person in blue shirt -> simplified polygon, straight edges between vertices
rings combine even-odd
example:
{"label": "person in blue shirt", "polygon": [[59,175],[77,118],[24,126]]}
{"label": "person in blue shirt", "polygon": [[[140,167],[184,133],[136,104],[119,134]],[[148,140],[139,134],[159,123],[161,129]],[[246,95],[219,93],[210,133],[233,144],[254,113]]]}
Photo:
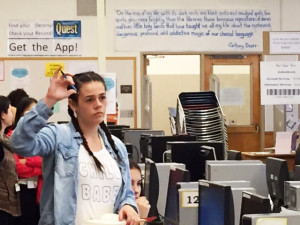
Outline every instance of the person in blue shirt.
{"label": "person in blue shirt", "polygon": [[[41,225],[47,224],[66,225],[81,225],[90,220],[99,220],[104,213],[118,213],[120,220],[126,220],[126,225],[135,225],[139,224],[138,208],[135,202],[134,194],[131,188],[131,182],[128,157],[125,145],[117,138],[111,135],[104,122],[107,100],[104,79],[99,75],[93,72],[87,72],[65,77],[59,75],[60,67],[51,79],[48,90],[44,98],[39,101],[33,109],[21,118],[10,139],[12,148],[18,155],[27,156],[40,155],[43,159],[43,187],[40,202],[41,217],[39,223]],[[70,122],[66,124],[47,124],[47,120],[53,113],[51,109],[57,102],[68,97],[68,112],[71,118]]]}

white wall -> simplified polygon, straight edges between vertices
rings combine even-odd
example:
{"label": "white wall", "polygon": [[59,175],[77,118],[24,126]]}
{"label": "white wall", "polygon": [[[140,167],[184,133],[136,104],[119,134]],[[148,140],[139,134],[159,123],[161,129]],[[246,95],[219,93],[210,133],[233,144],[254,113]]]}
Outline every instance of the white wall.
{"label": "white wall", "polygon": [[114,46],[113,16],[113,10],[118,8],[127,9],[152,9],[156,8],[163,9],[191,9],[195,8],[220,9],[243,9],[260,8],[273,9],[278,3],[280,6],[280,10],[275,10],[272,20],[281,25],[273,28],[277,30],[300,31],[300,25],[298,21],[300,21],[300,1],[296,0],[215,0],[208,1],[200,0],[163,0],[159,1],[149,0],[106,0],[106,9],[104,9],[104,0],[98,0],[98,17],[80,17],[76,16],[76,1],[72,0],[66,0],[62,1],[56,0],[49,1],[43,0],[0,0],[0,57],[7,57],[7,26],[9,21],[18,19],[25,20],[41,20],[45,19],[68,20],[73,20],[77,19],[82,21],[82,35],[83,47],[82,56],[98,56],[100,60],[100,71],[105,71],[105,66],[104,57],[109,56],[132,56],[137,58],[137,97],[138,127],[140,123],[140,100],[141,91],[139,86],[140,82],[140,52],[117,52]]}
{"label": "white wall", "polygon": [[281,31],[300,31],[300,22],[299,24],[300,17],[300,13],[299,15],[300,9],[300,1],[298,0],[281,0],[281,17],[280,15],[281,21]]}

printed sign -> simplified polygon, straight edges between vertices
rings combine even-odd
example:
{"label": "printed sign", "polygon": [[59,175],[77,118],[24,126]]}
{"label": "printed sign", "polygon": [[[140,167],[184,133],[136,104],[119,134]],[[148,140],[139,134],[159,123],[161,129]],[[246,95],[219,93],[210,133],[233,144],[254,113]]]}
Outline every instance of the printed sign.
{"label": "printed sign", "polygon": [[20,66],[14,66],[10,68],[11,73],[10,80],[11,86],[11,90],[16,90],[14,89],[20,88],[24,89],[26,92],[30,91],[30,77],[29,70],[28,66],[18,65]]}
{"label": "printed sign", "polygon": [[297,62],[291,62],[287,61],[285,62],[280,61],[276,62],[260,62],[260,71],[261,93],[261,105],[269,105],[292,104],[300,104],[300,62],[296,61]]}
{"label": "printed sign", "polygon": [[123,94],[132,94],[132,85],[120,85],[120,93]]}
{"label": "printed sign", "polygon": [[81,56],[81,21],[15,21],[11,21],[8,25],[8,41],[7,50],[9,56]]}
{"label": "printed sign", "polygon": [[103,76],[105,82],[106,88],[106,94],[107,100],[106,113],[109,114],[115,114],[116,112],[116,75],[115,73],[104,73]]}
{"label": "printed sign", "polygon": [[81,36],[81,21],[54,21],[54,38],[80,38]]}
{"label": "printed sign", "polygon": [[270,54],[300,54],[300,32],[270,32],[269,34],[270,50]]}

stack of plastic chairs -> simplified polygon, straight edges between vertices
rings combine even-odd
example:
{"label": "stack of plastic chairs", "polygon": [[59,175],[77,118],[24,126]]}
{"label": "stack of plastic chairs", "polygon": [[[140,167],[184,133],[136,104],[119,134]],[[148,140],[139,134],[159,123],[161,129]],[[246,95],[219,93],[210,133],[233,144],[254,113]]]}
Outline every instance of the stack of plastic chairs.
{"label": "stack of plastic chairs", "polygon": [[223,141],[225,150],[226,153],[228,149],[228,144],[227,131],[224,116],[221,108],[214,92],[210,91],[204,92],[184,92],[179,95],[177,101],[177,107],[176,126],[177,134],[187,134],[192,135],[197,137],[197,141]]}

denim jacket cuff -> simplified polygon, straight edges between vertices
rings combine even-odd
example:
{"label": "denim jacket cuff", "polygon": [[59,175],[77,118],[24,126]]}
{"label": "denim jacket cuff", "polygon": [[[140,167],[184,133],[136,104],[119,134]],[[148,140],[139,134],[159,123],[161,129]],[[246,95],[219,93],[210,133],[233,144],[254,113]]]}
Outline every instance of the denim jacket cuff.
{"label": "denim jacket cuff", "polygon": [[40,99],[36,106],[36,110],[38,111],[40,116],[41,116],[46,120],[51,116],[53,115],[53,112],[44,102],[42,98],[41,101]]}

